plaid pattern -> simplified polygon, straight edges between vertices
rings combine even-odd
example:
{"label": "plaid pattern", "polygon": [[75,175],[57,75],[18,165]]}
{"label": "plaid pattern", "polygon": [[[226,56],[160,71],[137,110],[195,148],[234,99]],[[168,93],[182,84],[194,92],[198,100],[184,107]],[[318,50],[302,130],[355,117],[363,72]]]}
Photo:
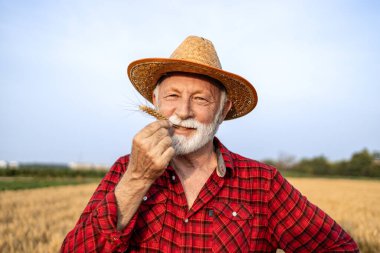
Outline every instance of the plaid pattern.
{"label": "plaid pattern", "polygon": [[223,158],[226,169],[225,175],[221,176],[214,172],[206,183],[190,210],[188,210],[185,194],[181,184],[172,167],[168,167],[164,173],[151,187],[138,210],[128,225],[121,231],[116,231],[117,209],[114,193],[114,188],[125,171],[129,156],[120,157],[97,188],[73,230],[67,234],[60,252],[275,252],[278,247],[288,252],[359,252],[356,243],[335,221],[317,207],[312,204],[282,177],[275,168],[240,156],[229,151],[215,138],[215,142]]}

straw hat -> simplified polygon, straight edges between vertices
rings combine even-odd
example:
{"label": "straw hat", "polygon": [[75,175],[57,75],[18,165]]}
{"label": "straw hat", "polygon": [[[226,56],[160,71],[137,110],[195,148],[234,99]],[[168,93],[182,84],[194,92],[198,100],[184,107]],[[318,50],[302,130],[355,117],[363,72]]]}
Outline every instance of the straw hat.
{"label": "straw hat", "polygon": [[208,76],[221,82],[225,87],[227,92],[227,96],[232,102],[232,107],[225,119],[234,119],[245,115],[254,109],[257,103],[257,94],[255,89],[250,82],[238,75],[222,70],[220,62],[212,42],[203,38],[194,36],[189,36],[178,47],[169,58],[151,58],[141,59],[130,63],[127,70],[130,81],[143,97],[152,102],[152,93],[160,77],[167,73],[174,72],[181,72],[194,73]]}

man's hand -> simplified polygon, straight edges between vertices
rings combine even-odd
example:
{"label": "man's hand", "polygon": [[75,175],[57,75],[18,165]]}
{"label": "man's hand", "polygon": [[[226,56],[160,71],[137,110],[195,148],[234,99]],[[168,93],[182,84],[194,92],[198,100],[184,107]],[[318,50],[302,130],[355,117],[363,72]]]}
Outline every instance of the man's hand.
{"label": "man's hand", "polygon": [[147,183],[153,183],[163,172],[174,155],[174,150],[172,146],[172,140],[169,134],[170,125],[168,121],[157,121],[150,124],[140,131],[133,139],[132,150],[129,165],[126,173],[131,180],[141,180]]}
{"label": "man's hand", "polygon": [[165,170],[175,153],[169,133],[170,123],[167,121],[160,120],[150,124],[137,133],[133,140],[132,146],[132,150],[127,170],[114,190],[118,206],[118,228],[119,230],[125,227],[133,216],[140,204],[143,197],[153,183]]}

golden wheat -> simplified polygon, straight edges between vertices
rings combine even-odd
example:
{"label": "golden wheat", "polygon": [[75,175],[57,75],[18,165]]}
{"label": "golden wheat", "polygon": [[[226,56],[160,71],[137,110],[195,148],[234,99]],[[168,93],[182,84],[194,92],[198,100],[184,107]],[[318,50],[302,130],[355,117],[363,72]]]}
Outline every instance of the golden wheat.
{"label": "golden wheat", "polygon": [[380,181],[376,180],[358,180],[336,179],[323,179],[319,178],[313,179],[292,178],[288,180],[299,189],[310,201],[314,203],[336,220],[355,240],[359,245],[361,252],[380,252]]}
{"label": "golden wheat", "polygon": [[[95,183],[87,185],[55,187],[20,191],[8,191],[0,192],[0,252],[57,252],[65,236],[74,226],[92,193],[96,187]],[[359,244],[362,252],[367,253],[380,252],[380,221],[379,217],[380,209],[380,181],[336,179],[316,179],[292,178],[288,180],[314,203],[323,209],[347,230]]]}
{"label": "golden wheat", "polygon": [[159,120],[167,120],[167,118],[158,111],[153,108],[150,107],[145,105],[141,105],[140,104],[139,109],[142,111],[154,117]]}
{"label": "golden wheat", "polygon": [[91,194],[97,185],[91,184],[92,185],[70,186],[56,187],[17,191],[8,191],[0,192],[0,252],[34,252],[38,253],[49,252],[58,252],[63,239],[67,233],[74,225]]}

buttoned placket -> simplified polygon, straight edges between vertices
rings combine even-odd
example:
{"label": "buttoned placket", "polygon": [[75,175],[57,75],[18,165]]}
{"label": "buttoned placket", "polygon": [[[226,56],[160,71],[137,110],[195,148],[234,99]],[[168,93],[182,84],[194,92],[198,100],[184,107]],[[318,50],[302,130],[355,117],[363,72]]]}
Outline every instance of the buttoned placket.
{"label": "buttoned placket", "polygon": [[181,222],[177,224],[177,231],[183,231],[175,236],[180,237],[181,245],[186,245],[186,240],[188,240],[188,233],[191,233],[193,225],[191,221],[198,212],[207,206],[208,202],[212,201],[218,193],[223,186],[224,182],[224,178],[219,176],[216,169],[212,174],[203,187],[200,192],[192,207],[189,210],[188,208],[186,196],[181,182],[176,174],[174,170],[171,170],[166,177],[168,183],[169,191],[173,194],[170,194],[171,201],[183,207],[175,210],[171,210],[172,213],[176,213],[178,217],[182,220],[182,224]]}
{"label": "buttoned placket", "polygon": [[206,207],[209,202],[213,200],[223,186],[225,180],[226,170],[222,154],[219,152],[217,152],[218,160],[218,165],[216,169],[210,176],[201,190],[193,205],[190,209],[188,208],[186,196],[181,182],[173,167],[172,163],[166,171],[166,178],[169,190],[170,193],[168,197],[171,198],[172,203],[175,203],[181,207],[175,210],[170,210],[170,212],[175,213],[177,217],[184,221],[177,224],[177,231],[184,231],[176,236],[181,236],[181,244],[185,246],[185,241],[187,237],[187,233],[191,233],[192,227],[192,223],[191,221],[197,213],[199,211]]}
{"label": "buttoned placket", "polygon": [[[185,198],[184,190],[178,176],[177,175],[175,171],[172,167],[168,167],[171,168],[166,172],[168,173],[166,177],[167,179],[167,184],[169,188],[170,195],[171,201],[172,201],[183,207],[180,213],[180,217],[182,217],[184,221],[186,215],[187,203],[186,196]],[[182,193],[180,194],[177,193]]]}
{"label": "buttoned placket", "polygon": [[189,211],[187,215],[187,218],[191,217],[193,214],[200,210],[217,195],[219,191],[223,186],[224,182],[224,178],[219,176],[218,176],[216,171],[214,171],[204,186],[201,190],[193,205]]}
{"label": "buttoned placket", "polygon": [[[217,161],[217,166],[215,171],[211,175],[201,190],[193,205],[190,210],[187,208],[183,219],[185,223],[188,223],[190,216],[200,209],[214,197],[222,186],[224,181],[223,179],[226,174],[226,169],[222,154],[219,149],[216,149]],[[173,164],[170,164],[171,170],[169,177],[173,187],[171,190],[182,192],[181,197],[181,203],[186,203],[187,207],[187,201],[183,186],[182,185],[175,172]],[[198,201],[201,197],[203,201]],[[178,188],[174,189],[175,185]],[[205,194],[209,192],[212,194]],[[211,183],[211,185],[207,184]],[[178,182],[175,181],[178,180]]]}

